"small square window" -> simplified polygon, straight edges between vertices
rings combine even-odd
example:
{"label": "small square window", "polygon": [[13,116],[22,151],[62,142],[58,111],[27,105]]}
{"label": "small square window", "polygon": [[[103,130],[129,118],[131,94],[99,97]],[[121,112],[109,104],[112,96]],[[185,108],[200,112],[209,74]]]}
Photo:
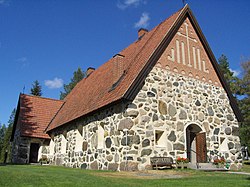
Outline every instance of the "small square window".
{"label": "small square window", "polygon": [[162,130],[157,130],[159,129],[155,130],[155,145],[158,147],[166,147],[167,145],[167,138],[166,131]]}

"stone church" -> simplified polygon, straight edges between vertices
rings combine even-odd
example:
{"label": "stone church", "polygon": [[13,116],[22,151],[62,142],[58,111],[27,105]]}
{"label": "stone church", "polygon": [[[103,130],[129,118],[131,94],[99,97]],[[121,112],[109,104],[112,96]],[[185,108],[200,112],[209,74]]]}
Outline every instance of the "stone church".
{"label": "stone church", "polygon": [[[25,162],[30,162],[33,142],[37,143],[37,150],[40,151],[36,159],[45,154],[52,164],[84,169],[117,170],[142,170],[151,168],[150,157],[171,157],[174,161],[179,157],[188,158],[191,164],[212,162],[217,158],[224,158],[233,165],[241,165],[236,163],[241,162],[239,127],[238,123],[242,121],[241,115],[234,99],[220,71],[215,58],[190,8],[186,6],[168,18],[150,31],[143,29],[138,30],[138,39],[97,69],[89,68],[87,77],[80,81],[67,97],[62,101],[53,100],[37,97],[27,112],[34,115],[34,119],[22,114],[22,104],[19,103],[12,138],[13,144],[16,149],[15,156],[16,162],[20,160],[20,154],[26,158]],[[24,97],[31,98],[33,96],[21,95],[19,101]],[[26,131],[31,133],[21,133],[22,125]],[[49,104],[34,104],[38,102],[43,103],[46,99]],[[20,149],[25,149],[25,153],[20,153]],[[22,123],[21,118],[28,123]]]}

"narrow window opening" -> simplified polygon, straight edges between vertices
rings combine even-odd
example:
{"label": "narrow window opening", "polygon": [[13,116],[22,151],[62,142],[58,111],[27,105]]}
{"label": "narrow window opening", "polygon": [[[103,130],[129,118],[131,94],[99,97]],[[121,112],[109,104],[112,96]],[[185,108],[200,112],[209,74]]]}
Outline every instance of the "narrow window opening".
{"label": "narrow window opening", "polygon": [[155,145],[158,147],[166,147],[167,143],[167,140],[166,131],[162,130],[155,130]]}
{"label": "narrow window opening", "polygon": [[99,146],[96,148],[100,149],[103,149],[104,147],[104,127],[102,125],[98,125],[97,135],[98,143],[97,145]]}

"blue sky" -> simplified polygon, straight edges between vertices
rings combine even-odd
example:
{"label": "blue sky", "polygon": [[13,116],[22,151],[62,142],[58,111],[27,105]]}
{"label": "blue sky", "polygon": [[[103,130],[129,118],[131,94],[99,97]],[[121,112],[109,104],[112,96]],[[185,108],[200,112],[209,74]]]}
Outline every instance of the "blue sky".
{"label": "blue sky", "polygon": [[[74,71],[80,66],[84,71],[89,67],[98,67],[121,50],[137,39],[137,31],[141,26],[150,30],[183,6],[182,0],[41,0],[0,0],[0,84],[1,88],[0,95],[0,124],[6,124],[13,109],[17,104],[19,93],[23,91],[25,85],[25,93],[30,93],[30,89],[34,80],[38,80],[42,86],[43,96],[58,99],[62,88],[63,83],[68,83]],[[236,1],[234,0],[187,0],[204,33],[217,59],[223,53],[228,57],[231,69],[240,74],[240,64],[242,57],[246,58],[250,58],[250,0],[244,0]]]}

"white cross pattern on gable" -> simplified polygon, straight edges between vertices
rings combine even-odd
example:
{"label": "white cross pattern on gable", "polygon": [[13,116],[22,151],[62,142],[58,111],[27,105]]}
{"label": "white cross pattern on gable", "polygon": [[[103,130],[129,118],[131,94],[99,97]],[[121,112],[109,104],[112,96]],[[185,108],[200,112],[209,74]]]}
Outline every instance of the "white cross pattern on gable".
{"label": "white cross pattern on gable", "polygon": [[[168,59],[173,62],[174,62],[181,63],[181,58],[182,60],[182,64],[185,65],[186,65],[189,67],[194,67],[194,69],[198,69],[197,68],[201,71],[206,72],[204,73],[209,73],[209,71],[206,67],[206,63],[205,60],[201,60],[200,48],[198,46],[192,45],[191,47],[190,42],[191,40],[193,44],[194,43],[197,43],[198,45],[198,41],[194,38],[190,36],[189,35],[189,27],[188,23],[184,22],[185,28],[185,34],[184,34],[179,31],[176,34],[182,37],[186,40],[186,44],[185,46],[184,40],[179,41],[178,39],[175,40],[176,46],[176,52],[174,48],[171,48],[171,55],[168,55]],[[185,53],[187,49],[187,55],[188,57],[187,62],[188,60],[187,65],[186,62],[186,58]],[[191,52],[193,55],[193,62],[191,59]],[[176,59],[175,57],[176,54]],[[198,65],[197,63],[198,61]]]}

